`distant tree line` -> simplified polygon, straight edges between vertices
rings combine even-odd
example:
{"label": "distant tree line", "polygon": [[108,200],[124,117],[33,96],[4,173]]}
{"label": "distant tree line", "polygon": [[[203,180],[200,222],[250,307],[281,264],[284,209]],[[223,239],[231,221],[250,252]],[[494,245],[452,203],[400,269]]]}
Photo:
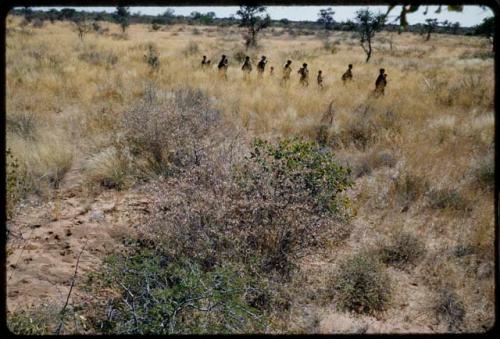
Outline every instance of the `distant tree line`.
{"label": "distant tree line", "polygon": [[[188,15],[176,15],[173,10],[169,9],[159,15],[150,15],[138,13],[129,13],[127,24],[148,24],[159,30],[163,26],[177,24],[221,26],[236,26],[241,24],[241,19],[234,16],[223,18],[217,18],[214,12],[203,13],[195,11]],[[29,22],[36,21],[71,21],[76,23],[83,21],[105,21],[117,23],[116,13],[78,11],[72,8],[54,9],[46,11],[41,11],[30,8],[11,9],[11,14],[22,16]],[[335,21],[333,17],[334,13],[330,8],[319,12],[317,21],[292,21],[284,18],[277,20],[270,19],[268,27],[280,27],[290,29],[309,29],[316,30],[325,29],[335,31],[359,31],[359,23],[352,20],[346,20],[341,22]],[[454,23],[445,21],[441,22],[408,25],[404,31],[424,34],[428,34],[430,29],[433,34],[438,33],[465,35],[486,35],[484,26],[479,25],[472,27],[461,27],[458,22]],[[391,31],[397,31],[401,28],[399,24],[390,24],[386,23],[382,30]],[[122,21],[118,23],[124,28]]]}

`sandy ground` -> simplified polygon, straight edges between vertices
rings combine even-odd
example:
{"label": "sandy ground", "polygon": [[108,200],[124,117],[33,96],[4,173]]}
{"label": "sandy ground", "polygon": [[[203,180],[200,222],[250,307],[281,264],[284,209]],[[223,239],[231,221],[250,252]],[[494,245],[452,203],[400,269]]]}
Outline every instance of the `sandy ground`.
{"label": "sandy ground", "polygon": [[113,191],[105,191],[93,198],[83,198],[81,180],[78,169],[74,168],[67,175],[57,191],[58,197],[55,202],[41,203],[35,199],[31,199],[21,205],[14,219],[9,222],[7,226],[10,232],[7,244],[7,312],[13,312],[17,307],[22,308],[39,305],[43,300],[59,300],[62,307],[67,296],[75,270],[78,255],[82,252],[72,295],[73,302],[84,295],[81,290],[84,273],[97,269],[106,253],[121,246],[124,238],[133,234],[135,227],[143,216],[148,214],[150,201],[138,191],[130,190],[125,193]]}

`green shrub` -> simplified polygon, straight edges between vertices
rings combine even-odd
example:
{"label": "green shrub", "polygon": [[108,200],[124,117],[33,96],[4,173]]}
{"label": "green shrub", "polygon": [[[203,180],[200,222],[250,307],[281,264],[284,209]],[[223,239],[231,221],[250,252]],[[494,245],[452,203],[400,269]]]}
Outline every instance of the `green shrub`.
{"label": "green shrub", "polygon": [[334,154],[327,150],[320,151],[319,147],[314,143],[295,139],[282,139],[275,145],[260,139],[256,139],[253,144],[253,150],[240,170],[245,176],[241,182],[245,191],[252,194],[259,194],[268,187],[272,188],[274,195],[290,202],[310,202],[316,210],[336,213],[346,206],[346,201],[338,199],[341,193],[351,187],[353,183],[350,177],[350,169],[340,166],[334,159]]}
{"label": "green shrub", "polygon": [[202,265],[212,266],[230,261],[246,266],[250,270],[267,277],[286,280],[291,277],[298,257],[313,248],[340,241],[348,236],[351,228],[349,222],[349,201],[341,195],[352,183],[348,175],[348,170],[336,164],[332,154],[327,151],[322,151],[313,143],[287,139],[274,144],[259,140],[255,141],[248,157],[231,163],[223,148],[220,155],[213,155],[215,162],[208,162],[198,167],[193,167],[181,175],[178,183],[167,184],[157,187],[157,204],[145,231],[145,236],[154,235],[155,239],[172,257],[183,256],[192,258]]}
{"label": "green shrub", "polygon": [[367,254],[360,254],[347,259],[340,264],[337,274],[334,280],[334,284],[339,307],[343,310],[353,311],[359,313],[371,313],[384,310],[390,298],[391,290],[389,278],[380,265],[376,258]]}
{"label": "green shrub", "polygon": [[413,234],[403,232],[402,233],[398,233],[393,236],[390,243],[383,247],[380,251],[380,257],[383,262],[397,267],[402,269],[408,265],[412,265],[425,254],[425,243]]}
{"label": "green shrub", "polygon": [[54,313],[43,307],[33,308],[34,309],[16,311],[7,315],[7,326],[11,332],[17,335],[50,335],[53,328],[56,324],[57,320]]}
{"label": "green shrub", "polygon": [[120,295],[112,300],[108,319],[98,321],[98,326],[104,333],[123,334],[167,334],[242,333],[262,331],[266,324],[266,319],[260,310],[247,303],[248,294],[258,295],[259,286],[250,278],[228,263],[225,267],[217,266],[207,271],[189,259],[171,258],[160,252],[138,247],[130,256],[119,254],[108,257],[100,277],[105,286],[116,288]]}

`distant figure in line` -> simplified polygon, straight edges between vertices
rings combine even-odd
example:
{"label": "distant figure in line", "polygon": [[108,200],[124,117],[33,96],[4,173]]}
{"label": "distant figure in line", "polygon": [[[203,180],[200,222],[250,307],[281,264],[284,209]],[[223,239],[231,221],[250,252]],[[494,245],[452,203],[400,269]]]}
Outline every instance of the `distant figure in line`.
{"label": "distant figure in line", "polygon": [[320,69],[318,72],[317,79],[317,83],[321,90],[322,88],[323,90],[323,79],[322,72]]}
{"label": "distant figure in line", "polygon": [[349,64],[348,67],[347,71],[342,75],[342,79],[344,86],[346,83],[347,82],[352,80],[352,68],[353,68],[352,64]]}
{"label": "distant figure in line", "polygon": [[298,73],[300,74],[300,79],[299,81],[302,86],[304,86],[304,87],[309,85],[308,78],[309,71],[308,71],[307,67],[307,63],[303,63],[303,67],[299,69]]}
{"label": "distant figure in line", "polygon": [[219,74],[227,80],[227,76],[228,60],[226,56],[226,55],[223,54],[220,61],[217,66],[219,71]]}
{"label": "distant figure in line", "polygon": [[211,60],[207,60],[206,56],[204,55],[203,54],[203,58],[201,62],[201,66],[202,68],[206,68],[210,66],[211,62]]}
{"label": "distant figure in line", "polygon": [[386,73],[385,75],[385,69],[381,68],[379,71],[379,74],[376,80],[375,85],[375,89],[374,93],[376,97],[378,97],[382,95],[384,95],[384,91],[387,84],[387,79],[386,81],[387,75]]}
{"label": "distant figure in line", "polygon": [[270,68],[270,76],[273,76],[274,71],[274,67],[272,65]]}
{"label": "distant figure in line", "polygon": [[262,76],[265,70],[266,62],[267,64],[266,56],[262,56],[260,61],[259,62],[257,66],[257,70],[259,75]]}
{"label": "distant figure in line", "polygon": [[241,69],[245,72],[248,73],[250,73],[252,69],[251,61],[249,56],[246,56],[243,64]]}
{"label": "distant figure in line", "polygon": [[283,72],[282,83],[286,83],[290,78],[290,77],[292,70],[290,66],[292,62],[291,60],[287,60],[287,61],[283,68]]}

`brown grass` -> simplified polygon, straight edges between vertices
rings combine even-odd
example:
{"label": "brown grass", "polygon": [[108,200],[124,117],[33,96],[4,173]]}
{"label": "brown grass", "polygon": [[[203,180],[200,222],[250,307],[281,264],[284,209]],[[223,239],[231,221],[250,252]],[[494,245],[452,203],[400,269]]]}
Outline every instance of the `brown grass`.
{"label": "brown grass", "polygon": [[[491,157],[494,137],[493,90],[493,59],[480,57],[491,48],[479,37],[436,35],[425,44],[420,36],[408,33],[393,36],[393,52],[377,38],[371,63],[365,64],[362,50],[349,32],[333,32],[329,39],[335,43],[335,54],[325,48],[321,37],[270,33],[260,40],[260,48],[248,52],[255,66],[260,55],[266,55],[275,72],[274,77],[257,78],[255,72],[245,80],[232,52],[243,50],[239,28],[216,29],[197,26],[199,34],[193,34],[191,29],[175,26],[151,33],[146,25],[131,25],[126,37],[120,37],[118,25],[101,23],[109,32],[101,34],[90,33],[81,42],[68,22],[45,23],[42,28],[20,27],[21,18],[9,17],[7,21],[6,64],[7,145],[18,160],[28,192],[49,195],[71,167],[80,167],[88,182],[110,188],[128,188],[141,177],[120,150],[123,116],[153,89],[166,93],[185,87],[201,90],[208,96],[224,121],[245,130],[251,136],[269,137],[296,136],[315,139],[331,102],[334,112],[333,123],[324,128],[326,147],[332,147],[338,158],[358,167],[354,176],[357,185],[349,192],[356,213],[354,235],[340,246],[326,252],[324,261],[310,261],[303,267],[319,277],[358,246],[369,246],[376,237],[397,234],[401,228],[414,234],[426,244],[426,256],[407,272],[390,271],[391,281],[408,279],[419,286],[420,292],[428,296],[435,294],[451,281],[455,297],[463,301],[459,327],[449,328],[445,318],[442,331],[484,331],[494,323],[494,276],[479,278],[476,265],[494,262],[494,230]],[[324,320],[337,308],[305,297],[302,288],[291,289],[293,300],[289,321],[279,321],[280,331],[317,331],[318,318],[305,330],[286,324],[303,321],[303,307],[321,310]],[[382,333],[401,329],[391,321],[391,316],[409,325],[408,330],[427,331],[434,320],[424,320],[420,323],[412,317],[420,306],[411,303],[381,316],[388,326],[378,328]],[[369,97],[380,67],[389,73],[385,97],[378,99]],[[464,242],[473,247],[475,261],[462,262],[448,253],[448,249]],[[153,73],[145,60],[149,41],[157,46],[160,68]],[[290,57],[294,71],[289,86],[280,86],[281,65]],[[304,61],[310,65],[310,87],[303,89],[298,82],[297,69]],[[228,82],[219,78],[214,66],[224,52],[229,58]],[[354,82],[343,87],[340,77],[349,63],[354,64]],[[325,89],[321,92],[314,83],[318,69],[323,70]],[[198,68],[203,53],[212,61],[212,69],[204,71]],[[323,290],[328,279],[317,278],[308,289]],[[400,295],[410,294],[414,285],[402,283],[397,287]],[[292,284],[300,286],[304,278],[299,275]]]}

